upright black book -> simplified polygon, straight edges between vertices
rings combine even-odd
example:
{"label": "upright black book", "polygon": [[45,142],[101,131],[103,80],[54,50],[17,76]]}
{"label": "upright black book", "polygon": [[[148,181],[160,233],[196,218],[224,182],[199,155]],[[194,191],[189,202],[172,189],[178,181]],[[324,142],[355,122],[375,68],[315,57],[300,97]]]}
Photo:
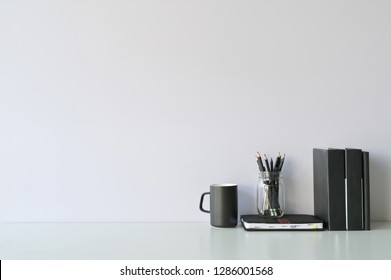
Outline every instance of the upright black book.
{"label": "upright black book", "polygon": [[363,205],[363,189],[362,185],[363,171],[362,150],[358,149],[353,149],[347,148],[345,158],[346,162],[345,166],[346,170],[346,184],[347,206],[347,230],[361,230],[364,228]]}
{"label": "upright black book", "polygon": [[363,215],[364,221],[364,230],[370,230],[370,191],[369,168],[369,153],[365,151],[364,150],[362,154],[363,156],[363,207],[364,217]]}
{"label": "upright black book", "polygon": [[313,149],[313,158],[314,190],[314,214],[325,221],[325,227],[331,230],[346,230],[346,223],[345,186],[345,150],[339,149]]}

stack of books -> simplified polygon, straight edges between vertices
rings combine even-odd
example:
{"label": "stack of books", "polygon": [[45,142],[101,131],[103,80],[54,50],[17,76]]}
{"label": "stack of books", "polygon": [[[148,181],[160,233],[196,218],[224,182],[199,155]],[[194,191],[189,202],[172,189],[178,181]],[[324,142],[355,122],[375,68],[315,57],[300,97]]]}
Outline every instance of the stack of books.
{"label": "stack of books", "polygon": [[369,174],[369,153],[358,149],[347,149],[313,149],[314,198],[314,214],[325,221],[325,228],[332,230],[370,230],[370,213]]}

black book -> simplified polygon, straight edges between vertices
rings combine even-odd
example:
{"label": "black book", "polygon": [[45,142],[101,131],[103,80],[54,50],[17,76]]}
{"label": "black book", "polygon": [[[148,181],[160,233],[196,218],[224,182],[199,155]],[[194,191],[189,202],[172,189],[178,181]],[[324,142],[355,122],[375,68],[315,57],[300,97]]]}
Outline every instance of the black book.
{"label": "black book", "polygon": [[364,217],[363,215],[364,223],[364,230],[370,230],[370,192],[369,167],[369,153],[364,151],[363,152],[363,203],[363,209]]}
{"label": "black book", "polygon": [[361,230],[364,228],[363,207],[363,190],[362,186],[363,170],[363,159],[362,150],[358,149],[352,149],[346,148],[346,176],[347,214],[347,230]]}
{"label": "black book", "polygon": [[314,214],[324,220],[326,228],[330,230],[346,230],[346,216],[345,193],[345,150],[341,149],[315,149],[313,151],[314,198]]}
{"label": "black book", "polygon": [[258,215],[241,215],[240,220],[246,230],[253,231],[271,231],[275,230],[284,231],[298,231],[305,230],[303,231],[323,230],[323,220],[317,217],[312,215],[298,214],[287,214],[280,218],[275,218],[265,217]]}

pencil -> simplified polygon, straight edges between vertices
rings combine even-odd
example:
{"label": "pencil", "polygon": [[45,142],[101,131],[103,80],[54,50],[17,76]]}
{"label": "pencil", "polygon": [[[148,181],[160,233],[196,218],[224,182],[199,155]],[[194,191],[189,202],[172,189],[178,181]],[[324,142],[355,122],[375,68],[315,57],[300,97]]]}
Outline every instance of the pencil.
{"label": "pencil", "polygon": [[264,158],[267,171],[270,172],[270,170],[271,172],[270,167],[266,154],[264,154]]}
{"label": "pencil", "polygon": [[280,171],[279,169],[281,158],[281,156],[279,152],[278,155],[276,158],[275,166],[274,170],[276,171]]}
{"label": "pencil", "polygon": [[281,157],[281,161],[279,170],[281,171],[284,163],[285,158],[285,154]]}
{"label": "pencil", "polygon": [[263,172],[265,171],[265,168],[262,162],[261,156],[259,152],[257,152],[256,155],[257,161],[259,168],[260,171]]}

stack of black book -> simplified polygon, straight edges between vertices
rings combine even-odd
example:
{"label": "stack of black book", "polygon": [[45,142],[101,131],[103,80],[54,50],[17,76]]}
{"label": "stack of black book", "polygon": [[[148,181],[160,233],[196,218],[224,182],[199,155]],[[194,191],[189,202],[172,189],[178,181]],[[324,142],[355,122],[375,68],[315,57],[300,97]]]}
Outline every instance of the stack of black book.
{"label": "stack of black book", "polygon": [[358,149],[347,149],[313,149],[314,199],[314,209],[315,215],[321,218],[325,221],[325,228],[332,230],[370,230],[369,185],[369,153]]}
{"label": "stack of black book", "polygon": [[254,215],[241,215],[241,222],[244,228],[245,229],[251,231],[296,231],[301,230],[306,231],[323,230],[323,220],[318,217],[312,215],[300,214],[286,214],[279,218],[272,217],[268,217],[252,214]]}

